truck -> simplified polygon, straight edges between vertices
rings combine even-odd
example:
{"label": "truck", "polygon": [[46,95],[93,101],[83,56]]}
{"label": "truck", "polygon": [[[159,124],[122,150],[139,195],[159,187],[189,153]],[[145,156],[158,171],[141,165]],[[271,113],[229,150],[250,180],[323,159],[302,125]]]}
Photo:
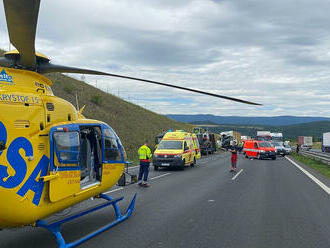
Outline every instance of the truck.
{"label": "truck", "polygon": [[241,134],[239,132],[235,131],[224,131],[226,132],[221,132],[220,135],[221,144],[221,148],[225,149],[229,149],[232,144],[233,144],[233,141],[236,141],[238,145],[241,141]]}
{"label": "truck", "polygon": [[271,132],[269,131],[257,131],[257,137],[256,139],[260,141],[268,141],[272,139],[271,134]]}
{"label": "truck", "polygon": [[210,132],[204,128],[196,127],[193,129],[193,132],[196,136],[198,140],[202,156],[203,155],[205,155],[213,153],[216,151],[217,147],[215,134]]}
{"label": "truck", "polygon": [[282,142],[283,140],[283,134],[281,133],[270,133],[270,135],[273,141],[275,141]]}
{"label": "truck", "polygon": [[241,135],[241,139],[240,137],[241,141],[246,140],[251,140],[251,137],[249,136],[244,136],[246,135],[242,136]]}
{"label": "truck", "polygon": [[330,152],[330,132],[325,132],[327,133],[323,133],[322,140],[322,152]]}
{"label": "truck", "polygon": [[302,149],[306,149],[307,150],[311,149],[313,144],[312,137],[313,136],[298,136],[298,145],[300,145]]}

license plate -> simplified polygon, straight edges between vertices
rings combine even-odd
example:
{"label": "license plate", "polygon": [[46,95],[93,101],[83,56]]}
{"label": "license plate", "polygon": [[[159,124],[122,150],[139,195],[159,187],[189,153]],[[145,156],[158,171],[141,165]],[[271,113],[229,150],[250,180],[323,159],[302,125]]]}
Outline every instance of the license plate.
{"label": "license plate", "polygon": [[167,163],[161,163],[162,166],[169,166],[171,164]]}

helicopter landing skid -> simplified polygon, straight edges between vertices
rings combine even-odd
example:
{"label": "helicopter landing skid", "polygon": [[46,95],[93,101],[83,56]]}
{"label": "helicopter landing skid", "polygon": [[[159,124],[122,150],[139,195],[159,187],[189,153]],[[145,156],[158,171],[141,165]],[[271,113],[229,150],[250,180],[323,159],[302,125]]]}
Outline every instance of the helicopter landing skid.
{"label": "helicopter landing skid", "polygon": [[[117,204],[120,201],[124,199],[124,197],[113,199],[109,196],[104,194],[100,194],[99,197],[108,201],[97,206],[74,215],[58,221],[50,224],[48,224],[43,220],[38,220],[36,223],[36,227],[41,227],[46,229],[52,233],[56,239],[59,248],[67,248],[74,247],[107,230],[119,223],[125,220],[131,216],[134,210],[135,203],[137,194],[135,194],[131,202],[124,215],[122,215]],[[70,243],[66,243],[63,236],[61,232],[61,226],[66,223],[77,218],[81,217],[90,213],[101,209],[111,205],[112,205],[115,210],[116,220],[81,238],[77,240]]]}

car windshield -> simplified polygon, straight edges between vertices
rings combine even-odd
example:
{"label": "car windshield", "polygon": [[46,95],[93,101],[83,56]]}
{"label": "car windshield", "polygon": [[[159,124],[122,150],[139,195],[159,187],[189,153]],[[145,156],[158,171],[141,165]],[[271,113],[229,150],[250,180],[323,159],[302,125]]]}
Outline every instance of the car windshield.
{"label": "car windshield", "polygon": [[272,147],[272,145],[268,142],[259,142],[259,147]]}
{"label": "car windshield", "polygon": [[281,146],[283,145],[279,142],[273,142],[273,145],[276,146]]}
{"label": "car windshield", "polygon": [[158,149],[162,149],[177,150],[182,149],[182,143],[183,145],[182,141],[163,141],[165,140],[161,141],[158,147]]}

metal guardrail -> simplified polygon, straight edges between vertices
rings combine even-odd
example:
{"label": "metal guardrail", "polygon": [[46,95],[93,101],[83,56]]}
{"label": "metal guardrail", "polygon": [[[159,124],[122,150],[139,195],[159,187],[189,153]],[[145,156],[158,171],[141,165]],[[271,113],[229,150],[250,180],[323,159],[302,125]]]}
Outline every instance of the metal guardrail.
{"label": "metal guardrail", "polygon": [[330,154],[322,152],[306,151],[300,151],[299,153],[303,155],[311,157],[317,160],[321,161],[326,164],[330,166]]}

